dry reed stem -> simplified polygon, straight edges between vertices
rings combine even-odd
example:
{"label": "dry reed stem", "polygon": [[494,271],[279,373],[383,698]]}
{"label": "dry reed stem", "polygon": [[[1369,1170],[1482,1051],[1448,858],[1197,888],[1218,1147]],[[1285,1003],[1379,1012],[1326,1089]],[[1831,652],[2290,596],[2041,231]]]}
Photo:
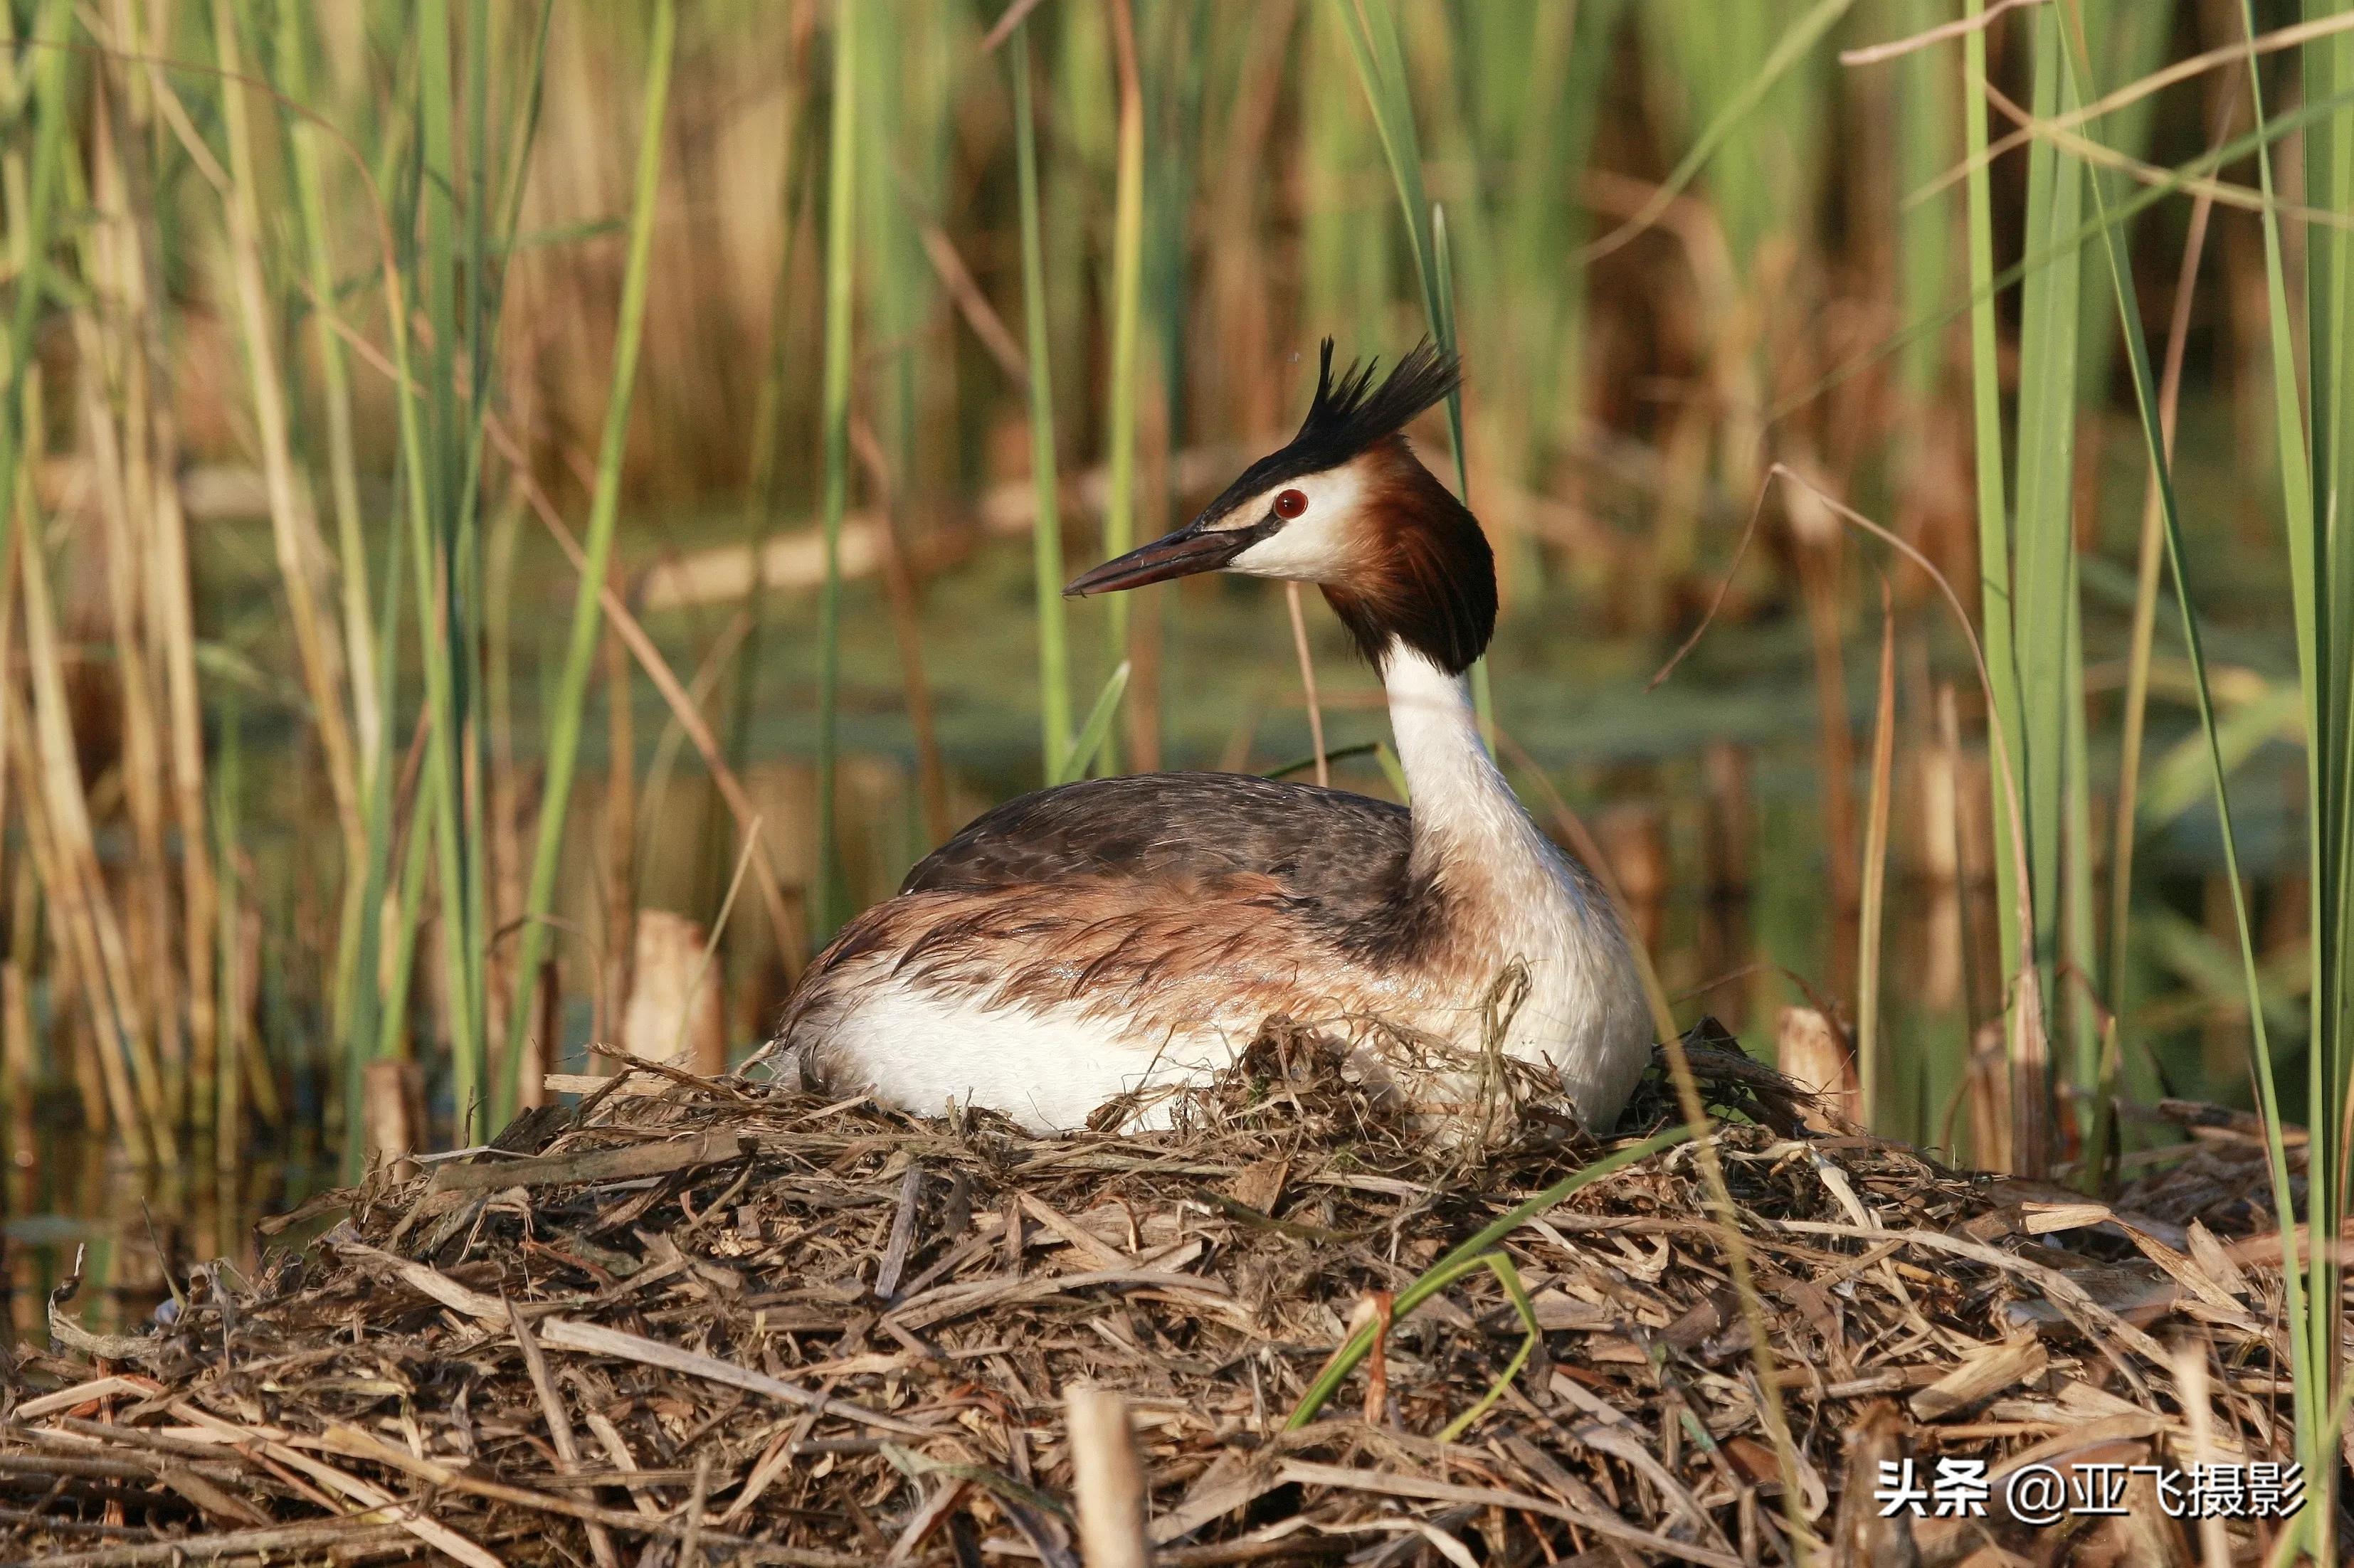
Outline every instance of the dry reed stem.
{"label": "dry reed stem", "polygon": [[[202,706],[195,663],[194,599],[186,518],[175,483],[155,484],[147,580],[149,630],[159,649],[168,720],[169,772],[181,869],[181,933],[190,1044],[189,1065],[196,1127],[209,1127],[213,1118],[203,1089],[217,1072],[219,1025],[214,983],[219,912],[217,882],[207,820]],[[177,461],[176,419],[165,398],[154,400],[150,425],[155,472],[174,473]],[[134,374],[146,378],[150,361],[144,349],[134,361]]]}
{"label": "dry reed stem", "polygon": [[[69,313],[79,355],[79,409],[104,547],[107,598],[117,654],[114,672],[122,711],[120,776],[137,852],[129,878],[127,932],[136,980],[144,981],[143,1012],[156,1022],[167,1114],[176,1124],[186,1104],[188,1065],[177,970],[170,953],[173,918],[165,844],[164,745],[143,612],[150,509],[143,503],[153,484],[144,461],[143,379],[132,380],[129,367],[144,360],[138,323],[126,311],[103,317],[90,304]],[[83,270],[101,284],[100,299],[126,295],[125,278],[138,249],[116,161],[101,155],[93,160],[91,196],[98,216],[84,242]],[[111,101],[102,72],[91,99],[94,144],[101,150],[113,146]]]}
{"label": "dry reed stem", "polygon": [[[609,625],[602,638],[603,673],[608,703],[608,779],[605,802],[603,879],[604,952],[595,1009],[594,1038],[610,1039],[624,1029],[635,986],[636,956],[642,935],[637,869],[637,762],[631,659],[621,637]],[[523,977],[527,984],[537,977]]]}
{"label": "dry reed stem", "polygon": [[213,29],[221,69],[231,82],[220,98],[230,151],[229,189],[225,196],[233,286],[238,302],[267,486],[273,539],[303,683],[323,754],[330,789],[345,844],[345,865],[355,871],[366,862],[366,843],[337,644],[323,625],[317,596],[330,558],[292,457],[286,401],[260,249],[260,220],[249,125],[242,90],[237,23],[228,0],[213,0]]}
{"label": "dry reed stem", "polygon": [[917,587],[903,545],[897,491],[885,452],[867,420],[854,413],[848,429],[851,442],[873,488],[881,563],[895,643],[901,664],[903,692],[917,756],[918,793],[926,832],[931,844],[944,842],[956,829],[949,810],[947,769],[937,736],[931,694],[923,658],[922,619]]}
{"label": "dry reed stem", "polygon": [[1316,784],[1321,788],[1330,788],[1331,774],[1312,656],[1307,636],[1300,585],[1295,581],[1285,582],[1287,608],[1310,728]]}
{"label": "dry reed stem", "polygon": [[[107,888],[82,789],[64,687],[61,650],[37,533],[25,525],[28,505],[17,532],[26,537],[19,575],[27,665],[34,705],[29,734],[21,722],[10,723],[11,739],[19,743],[28,792],[37,788],[53,849],[48,890],[67,925],[91,1010],[118,1126],[135,1161],[151,1156],[168,1164],[177,1158],[177,1144],[150,1036],[138,1007],[126,945]],[[29,482],[19,496],[29,500]]]}

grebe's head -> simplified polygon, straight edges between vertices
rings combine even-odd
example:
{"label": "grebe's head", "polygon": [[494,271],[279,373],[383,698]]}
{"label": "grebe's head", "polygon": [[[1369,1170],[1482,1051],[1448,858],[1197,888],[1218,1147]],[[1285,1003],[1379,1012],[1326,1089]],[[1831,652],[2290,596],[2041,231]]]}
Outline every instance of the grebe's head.
{"label": "grebe's head", "polygon": [[1330,339],[1322,344],[1319,385],[1305,420],[1292,441],[1249,466],[1189,524],[1080,576],[1065,591],[1085,597],[1219,569],[1317,584],[1367,657],[1377,664],[1400,641],[1453,673],[1462,673],[1484,652],[1493,630],[1497,599],[1492,554],[1473,514],[1418,461],[1403,433],[1404,426],[1455,389],[1459,365],[1426,341],[1406,355],[1376,387],[1373,364],[1352,365],[1335,378]]}

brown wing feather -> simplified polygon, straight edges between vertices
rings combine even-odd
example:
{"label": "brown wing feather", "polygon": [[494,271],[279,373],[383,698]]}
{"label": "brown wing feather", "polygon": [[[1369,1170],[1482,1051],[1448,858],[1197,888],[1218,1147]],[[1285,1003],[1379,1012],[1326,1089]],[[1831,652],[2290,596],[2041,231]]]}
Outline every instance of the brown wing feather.
{"label": "brown wing feather", "polygon": [[1071,784],[1024,796],[983,814],[910,871],[900,892],[989,894],[1088,877],[1200,887],[1234,875],[1264,877],[1299,916],[1352,949],[1400,938],[1417,900],[1409,868],[1411,830],[1405,808],[1352,793],[1246,775],[1194,772],[1128,776]]}

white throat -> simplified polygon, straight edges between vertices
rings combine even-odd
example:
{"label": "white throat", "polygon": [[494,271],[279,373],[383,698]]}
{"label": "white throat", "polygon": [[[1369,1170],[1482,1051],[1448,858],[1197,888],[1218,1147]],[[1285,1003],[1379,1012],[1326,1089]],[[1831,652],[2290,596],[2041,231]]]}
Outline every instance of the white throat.
{"label": "white throat", "polygon": [[1490,873],[1509,873],[1513,863],[1552,861],[1553,851],[1525,813],[1493,760],[1480,735],[1467,683],[1401,641],[1393,641],[1382,666],[1400,763],[1411,795],[1416,869],[1438,870],[1458,856],[1503,857],[1507,863],[1488,863]]}

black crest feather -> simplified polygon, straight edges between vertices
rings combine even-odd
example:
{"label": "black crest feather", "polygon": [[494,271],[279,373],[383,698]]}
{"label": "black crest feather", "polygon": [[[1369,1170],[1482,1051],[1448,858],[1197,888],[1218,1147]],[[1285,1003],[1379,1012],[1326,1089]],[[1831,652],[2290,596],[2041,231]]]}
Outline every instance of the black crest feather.
{"label": "black crest feather", "polygon": [[1333,370],[1334,342],[1329,337],[1321,342],[1319,383],[1304,421],[1290,442],[1250,465],[1197,517],[1197,524],[1214,522],[1240,503],[1280,482],[1332,469],[1396,432],[1458,387],[1461,378],[1459,360],[1426,338],[1401,358],[1377,387],[1373,383],[1379,359],[1351,363],[1336,378]]}
{"label": "black crest feather", "polygon": [[1460,363],[1426,337],[1401,359],[1377,388],[1372,386],[1379,359],[1351,364],[1336,380],[1331,370],[1335,343],[1328,337],[1321,344],[1318,388],[1299,432],[1286,450],[1324,456],[1306,472],[1347,460],[1384,437],[1394,433],[1452,392],[1460,383]]}

